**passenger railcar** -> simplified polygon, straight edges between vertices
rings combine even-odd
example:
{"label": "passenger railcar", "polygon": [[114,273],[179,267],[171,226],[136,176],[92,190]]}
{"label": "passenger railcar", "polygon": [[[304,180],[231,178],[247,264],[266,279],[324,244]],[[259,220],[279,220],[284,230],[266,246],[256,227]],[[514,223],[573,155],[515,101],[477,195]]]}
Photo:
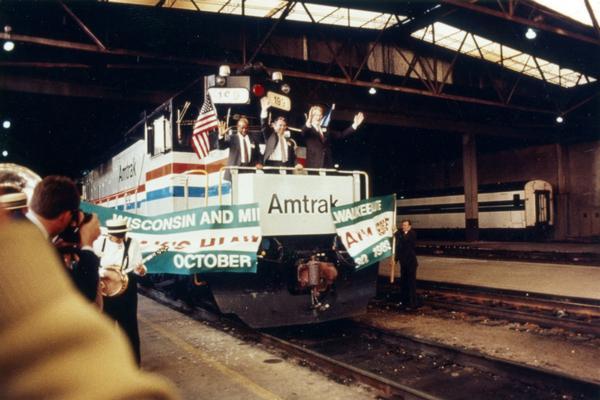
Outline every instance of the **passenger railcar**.
{"label": "passenger railcar", "polygon": [[[481,239],[541,239],[548,235],[554,223],[553,200],[552,186],[548,182],[541,180],[533,180],[526,182],[518,182],[480,186],[478,196],[478,219]],[[465,221],[465,199],[463,187],[417,194],[399,194],[397,202],[398,221],[407,218],[411,220],[421,237],[460,239],[464,237]]]}
{"label": "passenger railcar", "polygon": [[[331,206],[351,203],[369,196],[369,178],[364,172],[332,170],[307,171],[303,174],[295,174],[289,169],[239,174],[233,168],[231,183],[223,179],[228,150],[216,150],[200,161],[185,139],[191,130],[191,123],[186,123],[186,106],[193,95],[182,93],[164,104],[137,124],[132,132],[139,139],[85,176],[83,180],[84,197],[95,204],[145,215],[154,215],[208,205],[260,203],[262,240],[259,250],[257,273],[200,273],[195,276],[156,274],[146,283],[193,303],[204,303],[209,299],[224,313],[233,313],[253,328],[313,323],[352,316],[365,312],[369,300],[376,294],[377,265],[356,271],[353,263],[338,243],[330,213]],[[234,115],[237,105],[218,103],[219,116]],[[249,80],[241,79],[246,90],[262,95],[265,91],[250,89]],[[289,108],[289,99],[275,97],[285,108]],[[245,101],[247,95],[236,91],[222,96],[237,95]],[[213,78],[204,81],[209,87],[219,81]],[[196,93],[195,105],[200,106],[202,97]]]}

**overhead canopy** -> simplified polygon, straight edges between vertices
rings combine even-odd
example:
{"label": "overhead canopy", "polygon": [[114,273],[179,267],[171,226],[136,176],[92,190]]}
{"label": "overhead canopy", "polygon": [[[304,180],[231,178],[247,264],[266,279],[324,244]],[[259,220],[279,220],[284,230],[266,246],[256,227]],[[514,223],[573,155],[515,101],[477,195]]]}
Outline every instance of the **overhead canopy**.
{"label": "overhead canopy", "polygon": [[[86,2],[65,0],[54,2],[2,2],[0,25],[9,28],[0,33],[0,41],[14,41],[13,52],[0,52],[0,115],[13,115],[11,134],[4,137],[12,144],[8,154],[24,154],[41,159],[62,151],[65,143],[75,149],[87,148],[90,154],[98,154],[121,139],[144,111],[149,111],[205,75],[216,73],[220,64],[229,64],[232,71],[251,68],[282,71],[292,90],[293,111],[301,116],[309,102],[337,103],[334,123],[350,120],[357,110],[366,112],[369,126],[402,127],[433,135],[467,133],[528,141],[582,140],[598,136],[598,111],[600,107],[600,31],[597,18],[600,0],[539,1],[527,0],[486,1],[458,0],[420,1],[328,0],[297,2],[270,0],[132,0]],[[69,157],[56,163],[67,168],[77,158]],[[529,28],[537,34],[535,40],[524,37]],[[39,152],[32,151],[30,143],[38,143]],[[403,135],[404,129],[392,129],[393,134]],[[378,90],[375,96],[366,92],[372,87]],[[83,157],[79,164],[91,163]]]}
{"label": "overhead canopy", "polygon": [[[271,0],[161,0],[107,0],[110,2],[193,10],[213,13],[239,15],[250,17],[280,19],[310,23],[325,24],[364,29],[383,30],[412,22],[413,18],[398,12],[403,9],[410,15],[423,7],[419,5],[411,7],[401,2],[390,2],[386,5],[377,4],[382,2],[373,2],[369,4],[362,2],[354,2],[359,6],[347,7],[319,4],[315,2]],[[506,44],[442,22],[434,22],[412,33],[412,37],[467,55],[495,63],[525,75],[567,88],[595,82],[598,78],[547,60]],[[575,22],[590,26],[597,25],[596,15],[600,15],[600,0],[532,0],[555,14],[564,16]],[[443,1],[425,9],[425,14],[432,12],[443,5]],[[391,7],[395,4],[398,8],[393,12],[374,11]]]}
{"label": "overhead canopy", "polygon": [[550,10],[554,11],[574,20],[586,25],[593,26],[597,24],[597,20],[600,15],[600,0],[579,0],[581,1],[573,0],[569,1],[561,0],[533,0],[534,2],[546,7]]}

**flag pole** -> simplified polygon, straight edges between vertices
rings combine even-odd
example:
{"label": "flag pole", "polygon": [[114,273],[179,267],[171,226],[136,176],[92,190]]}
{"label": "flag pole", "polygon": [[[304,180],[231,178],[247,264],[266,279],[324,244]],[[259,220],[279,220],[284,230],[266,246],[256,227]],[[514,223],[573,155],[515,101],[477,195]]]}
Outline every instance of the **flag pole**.
{"label": "flag pole", "polygon": [[392,251],[391,260],[390,275],[389,280],[390,278],[390,283],[394,283],[395,279],[395,267],[396,263],[395,259],[396,243],[397,219],[397,217],[396,194],[394,192],[394,198],[393,202],[394,206],[392,229],[393,233],[392,238]]}
{"label": "flag pole", "polygon": [[335,103],[332,103],[332,106],[324,117],[321,122],[321,127],[324,128],[328,128],[329,125],[331,121],[333,111],[335,110]]}

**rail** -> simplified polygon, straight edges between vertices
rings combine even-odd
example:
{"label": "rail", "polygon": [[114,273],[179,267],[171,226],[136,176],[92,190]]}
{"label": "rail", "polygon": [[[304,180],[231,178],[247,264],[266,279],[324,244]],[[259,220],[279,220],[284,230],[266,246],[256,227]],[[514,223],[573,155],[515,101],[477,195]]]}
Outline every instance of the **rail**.
{"label": "rail", "polygon": [[[204,175],[205,179],[204,194],[205,206],[208,206],[208,174],[206,170],[198,169],[192,169],[180,174],[174,175],[173,180],[181,176],[185,177],[184,188],[185,209],[189,210],[189,175]],[[198,276],[198,274],[193,274],[193,284],[196,286],[202,286],[206,285],[206,282],[201,280]]]}
{"label": "rail", "polygon": [[183,176],[185,180],[184,183],[184,191],[185,209],[188,210],[189,208],[189,175],[204,175],[205,177],[204,194],[204,198],[205,206],[209,205],[208,204],[208,187],[209,189],[208,180],[208,174],[206,170],[200,169],[193,169],[184,172],[180,174],[173,175],[172,179],[176,179]]}

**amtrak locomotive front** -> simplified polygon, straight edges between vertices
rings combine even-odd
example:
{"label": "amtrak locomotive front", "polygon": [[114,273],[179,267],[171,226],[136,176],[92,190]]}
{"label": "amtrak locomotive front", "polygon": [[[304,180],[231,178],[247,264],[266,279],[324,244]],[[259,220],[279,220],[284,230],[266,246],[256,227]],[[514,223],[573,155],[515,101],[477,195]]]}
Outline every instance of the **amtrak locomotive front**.
{"label": "amtrak locomotive front", "polygon": [[[216,149],[201,161],[188,144],[195,115],[192,105],[200,106],[204,91],[213,89],[215,102],[219,117],[226,120],[243,115],[250,117],[251,129],[258,127],[258,95],[268,95],[283,114],[291,110],[290,87],[278,78],[274,81],[263,79],[257,83],[252,76],[206,78],[204,84],[192,87],[171,99],[146,116],[129,133],[140,138],[83,178],[85,199],[95,204],[148,216],[211,205],[259,203],[262,236],[258,253],[257,273],[215,273],[210,270],[192,269],[198,274],[186,275],[151,274],[147,284],[196,305],[210,301],[223,313],[234,314],[253,328],[313,323],[354,316],[365,312],[369,300],[376,294],[377,264],[358,270],[337,238],[331,216],[331,207],[353,203],[369,196],[369,178],[363,171],[319,170],[282,168],[247,169],[241,173],[240,169],[226,166],[228,151]],[[300,146],[295,153],[303,160],[304,149]],[[231,171],[231,181],[224,180],[226,170]],[[194,263],[193,258],[181,262]]]}

